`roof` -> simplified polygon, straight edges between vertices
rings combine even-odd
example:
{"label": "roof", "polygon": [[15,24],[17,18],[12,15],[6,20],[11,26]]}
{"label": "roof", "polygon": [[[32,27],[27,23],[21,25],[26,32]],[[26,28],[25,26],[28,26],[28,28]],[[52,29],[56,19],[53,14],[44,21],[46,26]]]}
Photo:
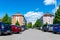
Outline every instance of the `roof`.
{"label": "roof", "polygon": [[43,16],[54,16],[54,15],[47,13]]}
{"label": "roof", "polygon": [[18,13],[17,13],[12,16],[24,16],[22,14]]}

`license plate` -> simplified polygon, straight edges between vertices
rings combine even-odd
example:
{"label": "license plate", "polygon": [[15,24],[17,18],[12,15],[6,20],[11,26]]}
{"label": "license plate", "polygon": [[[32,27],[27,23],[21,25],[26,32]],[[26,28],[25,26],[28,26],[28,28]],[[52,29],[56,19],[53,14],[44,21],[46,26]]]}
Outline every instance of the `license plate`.
{"label": "license plate", "polygon": [[9,32],[10,32],[10,30],[6,31]]}

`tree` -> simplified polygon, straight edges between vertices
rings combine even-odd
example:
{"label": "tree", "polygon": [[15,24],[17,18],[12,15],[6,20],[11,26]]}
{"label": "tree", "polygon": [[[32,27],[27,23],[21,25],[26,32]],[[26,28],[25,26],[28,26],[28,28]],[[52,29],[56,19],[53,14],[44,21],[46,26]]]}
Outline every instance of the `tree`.
{"label": "tree", "polygon": [[0,19],[0,23],[2,20],[3,19]]}
{"label": "tree", "polygon": [[37,20],[33,26],[36,27],[41,27],[42,25],[42,21],[41,23],[40,19],[37,19]]}
{"label": "tree", "polygon": [[32,28],[32,23],[30,23],[32,22],[28,23],[27,27],[28,25],[28,28]]}
{"label": "tree", "polygon": [[2,18],[2,22],[7,24],[11,24],[11,16],[10,18],[6,12],[6,15]]}
{"label": "tree", "polygon": [[59,7],[56,12],[55,15],[54,22],[53,23],[55,24],[60,23],[60,4]]}
{"label": "tree", "polygon": [[13,18],[9,17],[8,22],[10,24],[12,24],[12,19]]}
{"label": "tree", "polygon": [[19,22],[17,21],[15,25],[20,26]]}
{"label": "tree", "polygon": [[48,25],[47,21],[46,24],[43,25]]}

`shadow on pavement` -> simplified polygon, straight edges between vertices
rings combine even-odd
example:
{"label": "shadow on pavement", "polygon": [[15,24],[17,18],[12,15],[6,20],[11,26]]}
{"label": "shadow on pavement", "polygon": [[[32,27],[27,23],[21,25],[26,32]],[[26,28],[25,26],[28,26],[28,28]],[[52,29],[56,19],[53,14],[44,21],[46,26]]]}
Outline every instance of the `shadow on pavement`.
{"label": "shadow on pavement", "polygon": [[1,34],[0,36],[9,36],[13,34],[11,34]]}

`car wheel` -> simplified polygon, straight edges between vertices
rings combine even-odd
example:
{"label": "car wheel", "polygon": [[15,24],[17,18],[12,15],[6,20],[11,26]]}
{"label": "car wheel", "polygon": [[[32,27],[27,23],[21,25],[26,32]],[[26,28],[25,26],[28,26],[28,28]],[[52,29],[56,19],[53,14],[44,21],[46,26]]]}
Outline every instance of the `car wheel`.
{"label": "car wheel", "polygon": [[2,35],[1,31],[0,34],[1,35]]}
{"label": "car wheel", "polygon": [[44,32],[47,32],[45,29]]}
{"label": "car wheel", "polygon": [[57,34],[57,32],[52,32],[55,34]]}
{"label": "car wheel", "polygon": [[8,35],[11,35],[13,33],[8,33]]}
{"label": "car wheel", "polygon": [[17,32],[18,35],[20,32]]}

